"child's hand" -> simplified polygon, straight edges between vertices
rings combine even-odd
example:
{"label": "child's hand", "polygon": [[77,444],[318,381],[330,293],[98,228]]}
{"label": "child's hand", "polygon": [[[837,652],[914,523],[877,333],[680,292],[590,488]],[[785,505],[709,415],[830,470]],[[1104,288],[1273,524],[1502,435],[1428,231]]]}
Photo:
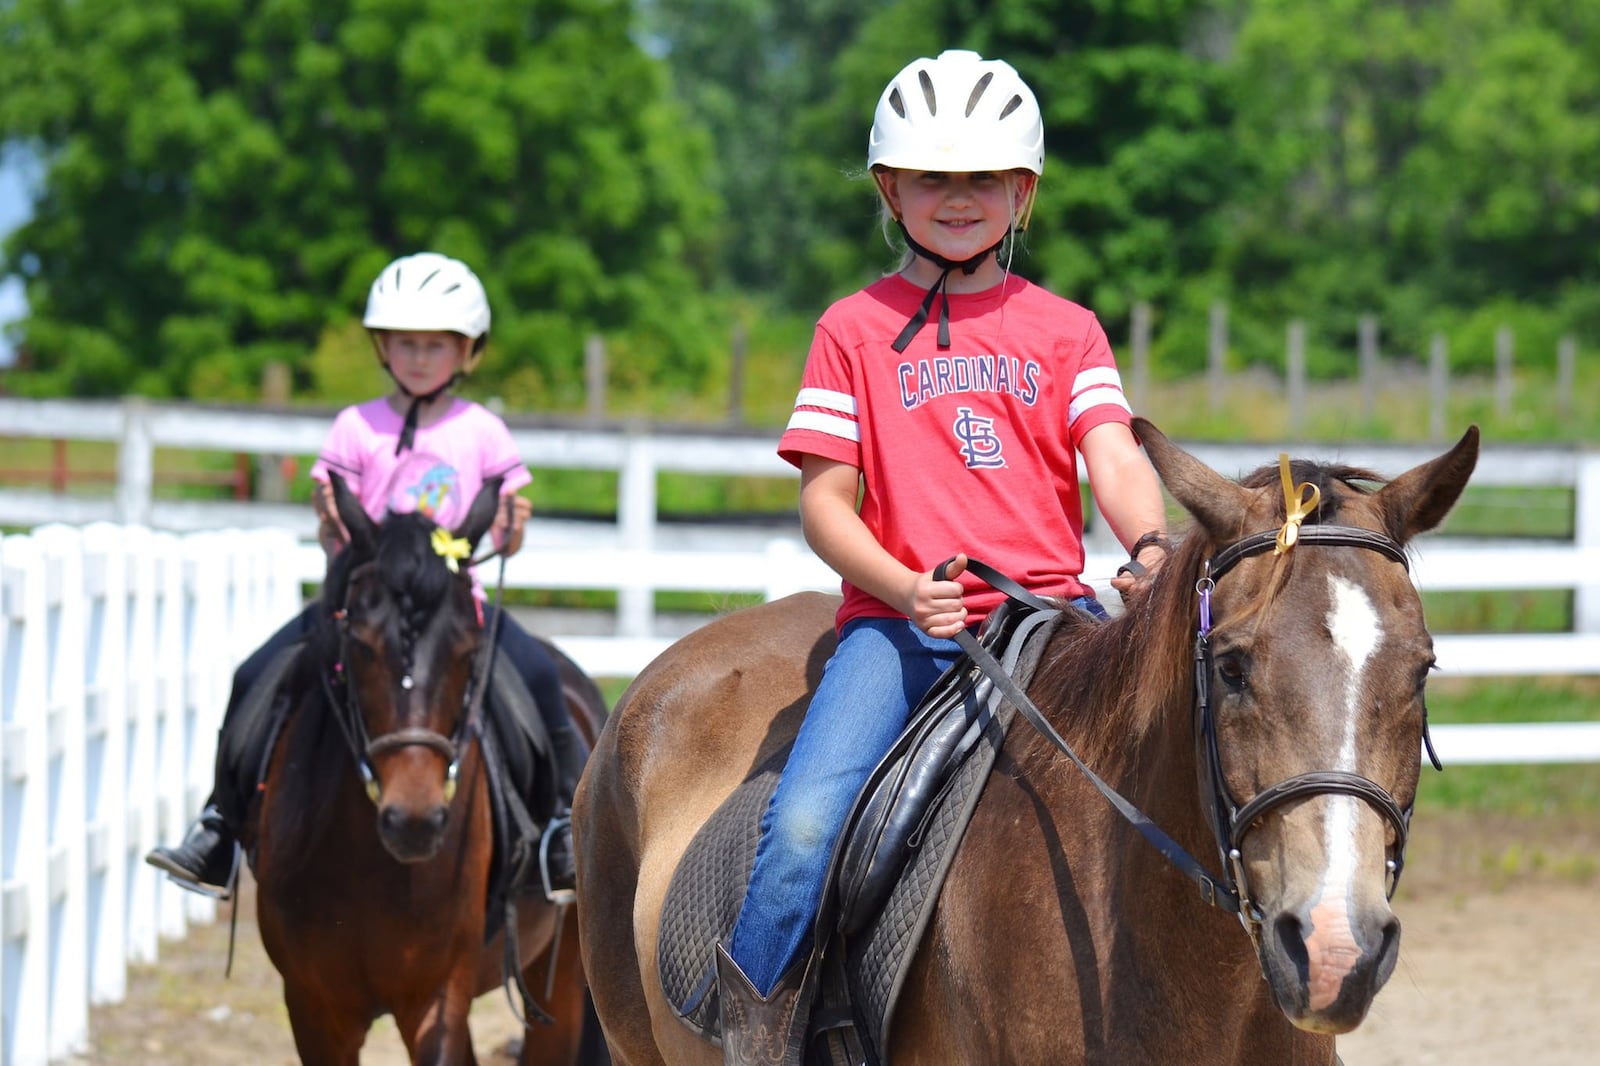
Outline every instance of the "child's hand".
{"label": "child's hand", "polygon": [[313,484],[312,503],[319,520],[318,540],[327,557],[332,558],[348,541],[348,534],[338,517],[331,484],[315,480]]}
{"label": "child's hand", "polygon": [[1163,534],[1152,533],[1144,535],[1135,545],[1130,560],[1131,565],[1123,565],[1110,583],[1126,605],[1134,596],[1147,592],[1155,573],[1166,559],[1171,545]]}
{"label": "child's hand", "polygon": [[502,502],[490,531],[493,542],[508,557],[520,550],[525,525],[531,514],[531,503],[526,498],[516,495],[502,496]]}
{"label": "child's hand", "polygon": [[966,625],[967,611],[963,602],[964,587],[955,579],[967,568],[967,556],[958,553],[944,568],[943,580],[937,579],[934,571],[918,574],[912,591],[911,609],[908,614],[915,624],[930,636],[943,639],[951,639]]}

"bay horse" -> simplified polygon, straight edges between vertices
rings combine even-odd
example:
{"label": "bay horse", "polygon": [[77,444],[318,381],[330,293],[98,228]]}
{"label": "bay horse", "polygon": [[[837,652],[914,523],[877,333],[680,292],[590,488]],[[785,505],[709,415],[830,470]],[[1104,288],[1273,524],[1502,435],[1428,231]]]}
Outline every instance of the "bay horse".
{"label": "bay horse", "polygon": [[[318,624],[284,682],[290,703],[245,841],[257,883],[258,926],[266,951],[280,973],[297,1051],[307,1066],[354,1066],[373,1019],[392,1013],[413,1064],[468,1066],[476,1062],[467,1018],[473,998],[502,984],[505,928],[487,937],[504,908],[488,911],[495,846],[483,737],[485,634],[467,567],[455,561],[489,529],[498,505],[498,480],[485,484],[459,529],[446,531],[421,514],[393,514],[376,524],[339,478],[333,478],[335,501],[351,542],[330,563]],[[530,1024],[520,1053],[522,1066],[566,1066],[577,1061],[587,1012],[574,908],[556,906],[541,892],[516,898],[518,964],[526,987],[553,992],[540,1007],[552,1024]],[[596,684],[551,645],[572,721],[592,745],[607,710]]]}
{"label": "bay horse", "polygon": [[[955,854],[899,996],[883,1058],[896,1066],[1182,1063],[1198,1066],[1336,1063],[1335,1036],[1358,1025],[1396,964],[1401,929],[1389,901],[1399,870],[1425,735],[1424,685],[1434,652],[1402,546],[1441,521],[1463,489],[1478,458],[1475,426],[1450,451],[1387,482],[1366,470],[1285,460],[1234,483],[1183,451],[1139,418],[1133,425],[1168,492],[1194,519],[1150,584],[1114,621],[1067,620],[1050,635],[1025,693],[1087,766],[1182,847],[1226,871],[1199,893],[1042,733],[1013,722]],[[722,1053],[679,1020],[657,977],[658,926],[669,880],[698,829],[746,777],[789,745],[833,644],[837,596],[804,593],[726,615],[672,645],[636,678],[605,725],[575,801],[582,944],[596,1008],[618,1066],[720,1064]],[[1207,899],[1234,898],[1246,929]]]}

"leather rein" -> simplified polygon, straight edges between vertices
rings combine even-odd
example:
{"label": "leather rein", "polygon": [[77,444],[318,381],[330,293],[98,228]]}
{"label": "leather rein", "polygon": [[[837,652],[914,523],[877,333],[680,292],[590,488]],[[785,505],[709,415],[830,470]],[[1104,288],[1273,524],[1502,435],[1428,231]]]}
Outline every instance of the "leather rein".
{"label": "leather rein", "polygon": [[[1160,827],[1089,768],[995,658],[965,629],[955,637],[970,658],[1047,741],[1069,758],[1122,816],[1179,871],[1196,883],[1206,904],[1236,914],[1253,940],[1258,940],[1263,916],[1252,897],[1242,857],[1242,841],[1265,814],[1289,802],[1319,795],[1351,795],[1372,805],[1396,832],[1387,859],[1387,893],[1392,898],[1403,867],[1412,803],[1402,807],[1386,789],[1364,776],[1339,770],[1320,770],[1297,774],[1266,788],[1241,806],[1226,785],[1211,698],[1210,595],[1217,581],[1241,561],[1275,548],[1281,532],[1275,529],[1246,536],[1208,559],[1196,587],[1200,600],[1195,646],[1195,739],[1203,796],[1224,872],[1218,878]],[[1298,529],[1298,544],[1361,548],[1374,551],[1409,569],[1402,545],[1382,533],[1355,527],[1312,525]],[[990,566],[969,558],[968,569],[993,587],[1034,608],[1053,611],[1057,609]],[[1423,738],[1434,768],[1441,768],[1423,717]],[[942,576],[945,563],[935,573]]]}

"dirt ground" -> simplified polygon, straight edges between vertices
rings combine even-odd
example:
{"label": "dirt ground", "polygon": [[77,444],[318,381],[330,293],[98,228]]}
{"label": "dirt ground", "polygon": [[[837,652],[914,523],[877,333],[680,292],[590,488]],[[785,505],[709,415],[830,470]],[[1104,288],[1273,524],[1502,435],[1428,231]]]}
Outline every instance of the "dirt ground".
{"label": "dirt ground", "polygon": [[[1574,1066],[1596,1062],[1600,1026],[1600,824],[1493,823],[1463,818],[1431,820],[1419,815],[1404,882],[1395,904],[1403,926],[1400,965],[1360,1029],[1338,1041],[1345,1066]],[[228,923],[196,928],[184,942],[164,945],[161,963],[132,972],[127,1000],[92,1012],[90,1050],[71,1061],[76,1066],[292,1066],[297,1062],[277,978],[259,943],[249,896],[241,913],[233,977],[222,979]],[[472,1018],[480,1062],[493,1066],[512,1062],[506,1045],[521,1034],[503,997],[497,994],[479,999]],[[408,1060],[388,1018],[376,1024],[362,1060],[369,1066],[403,1066]]]}

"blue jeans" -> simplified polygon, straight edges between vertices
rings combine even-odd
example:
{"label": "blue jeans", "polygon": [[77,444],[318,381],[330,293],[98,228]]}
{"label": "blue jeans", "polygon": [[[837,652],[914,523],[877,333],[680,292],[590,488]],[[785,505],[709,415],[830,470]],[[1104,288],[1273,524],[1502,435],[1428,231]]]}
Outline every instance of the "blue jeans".
{"label": "blue jeans", "polygon": [[[776,790],[764,815],[752,874],[727,950],[758,992],[765,997],[810,946],[833,851],[861,787],[906,726],[913,708],[962,652],[956,641],[931,638],[907,619],[861,618],[847,623],[804,718]],[[1105,611],[1092,597],[1072,601],[1104,619]]]}
{"label": "blue jeans", "polygon": [[808,946],[822,895],[829,859],[856,797],[871,772],[905,727],[911,710],[961,651],[956,641],[930,638],[907,619],[865,618],[848,622],[803,720],[776,791],[764,816],[751,880],[729,944],[728,952],[761,994],[767,995]]}

